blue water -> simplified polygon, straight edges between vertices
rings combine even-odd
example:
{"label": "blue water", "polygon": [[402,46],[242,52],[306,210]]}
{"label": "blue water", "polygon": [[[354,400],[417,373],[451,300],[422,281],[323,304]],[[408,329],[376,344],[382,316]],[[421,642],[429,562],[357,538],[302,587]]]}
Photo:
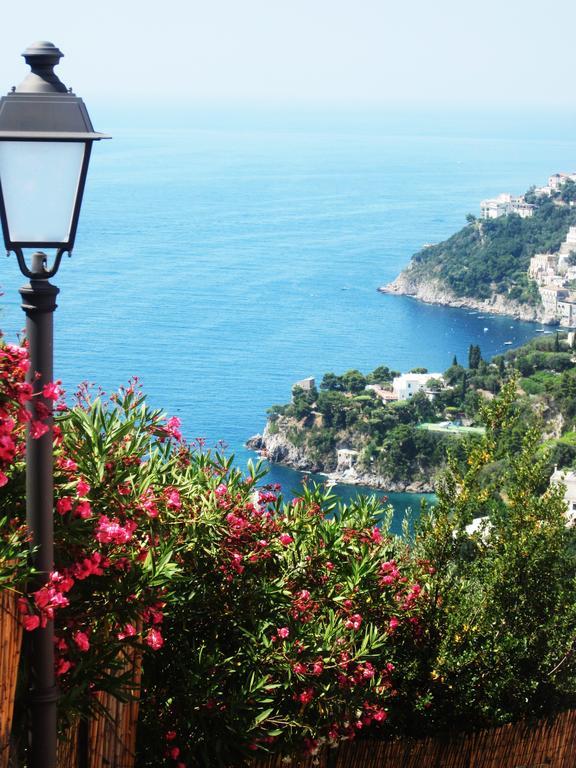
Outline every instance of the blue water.
{"label": "blue water", "polygon": [[[426,117],[413,124],[409,119],[316,117],[308,124],[306,114],[287,120],[270,116],[264,122],[222,113],[196,120],[162,114],[163,124],[178,129],[155,128],[140,117],[130,128],[130,116],[100,110],[97,126],[116,137],[95,147],[74,258],[65,260],[55,281],[61,290],[55,335],[55,371],[70,391],[82,380],[96,381],[109,391],[138,373],[151,402],[181,417],[187,437],[203,436],[212,444],[223,439],[242,467],[250,456],[243,446],[246,439],[264,427],[268,406],[289,400],[292,383],[300,378],[356,368],[366,372],[383,363],[402,371],[419,365],[441,371],[448,367],[455,354],[465,363],[469,344],[479,344],[485,357],[505,350],[504,341],[521,344],[535,334],[535,325],[458,310],[422,305],[410,299],[379,294],[375,288],[391,280],[425,242],[439,242],[463,225],[467,212],[477,213],[480,199],[503,191],[522,192],[532,184],[542,184],[551,172],[576,168],[576,142],[565,129],[555,137],[553,123],[536,131],[535,123],[509,117],[502,125],[497,114],[481,123]],[[13,257],[2,265],[0,280],[5,296],[0,322],[9,337],[24,325],[16,288],[23,282]],[[289,491],[298,484],[298,474],[274,466],[269,475]],[[418,500],[400,495],[392,500],[400,507]]]}

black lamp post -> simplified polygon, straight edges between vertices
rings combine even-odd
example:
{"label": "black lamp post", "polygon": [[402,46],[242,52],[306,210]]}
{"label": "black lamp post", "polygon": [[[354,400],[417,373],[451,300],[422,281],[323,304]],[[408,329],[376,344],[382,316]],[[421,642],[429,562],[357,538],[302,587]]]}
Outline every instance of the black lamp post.
{"label": "black lamp post", "polygon": [[[36,42],[22,54],[32,70],[21,84],[0,100],[0,214],[6,250],[16,254],[20,269],[30,282],[21,288],[30,358],[29,380],[36,394],[30,405],[32,412],[40,399],[50,411],[51,401],[42,397],[43,386],[53,380],[53,314],[59,289],[48,281],[57,272],[62,256],[73,249],[92,144],[106,136],[94,132],[83,102],[62,84],[53,70],[63,55],[51,42]],[[45,627],[34,630],[31,637],[30,690],[31,719],[30,768],[56,768],[56,730],[57,691],[54,668],[53,621]],[[26,451],[26,498],[27,520],[35,550],[34,563],[44,583],[53,568],[53,446],[52,420],[50,415],[47,432],[38,439],[32,439],[29,427]],[[53,265],[48,265],[48,256],[41,249],[56,249]],[[35,251],[28,259],[26,255],[28,248]]]}

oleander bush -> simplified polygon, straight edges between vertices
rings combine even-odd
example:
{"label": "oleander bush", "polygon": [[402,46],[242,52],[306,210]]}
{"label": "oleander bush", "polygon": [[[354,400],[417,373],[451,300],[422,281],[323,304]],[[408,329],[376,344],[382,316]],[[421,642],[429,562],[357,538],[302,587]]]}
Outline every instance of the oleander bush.
{"label": "oleander bush", "polygon": [[[514,381],[485,409],[486,437],[469,448],[467,461],[450,460],[435,503],[405,522],[403,536],[390,534],[391,511],[369,496],[343,506],[323,487],[305,488],[297,498],[283,498],[257,465],[243,475],[225,455],[182,440],[178,421],[150,408],[135,381],[110,398],[82,387],[72,406],[58,405],[55,434],[55,506],[56,566],[47,584],[21,597],[21,621],[29,632],[55,618],[61,730],[99,707],[98,690],[126,699],[131,694],[124,661],[135,652],[142,654],[143,670],[137,766],[183,768],[236,765],[265,752],[310,753],[356,738],[410,735],[494,725],[575,705],[576,555],[574,528],[566,524],[562,487],[550,487],[536,431],[528,430],[520,450],[503,464],[501,454],[512,425]],[[29,418],[40,436],[47,420],[23,380],[27,365],[25,348],[1,346],[2,383],[0,394],[0,588],[22,588],[29,572],[23,554],[27,544],[24,524],[23,433]],[[10,551],[10,579],[3,571],[2,552]],[[474,533],[466,528],[479,515],[487,519]],[[54,383],[43,395],[58,400],[60,388]],[[25,731],[25,719],[17,719],[15,728]]]}

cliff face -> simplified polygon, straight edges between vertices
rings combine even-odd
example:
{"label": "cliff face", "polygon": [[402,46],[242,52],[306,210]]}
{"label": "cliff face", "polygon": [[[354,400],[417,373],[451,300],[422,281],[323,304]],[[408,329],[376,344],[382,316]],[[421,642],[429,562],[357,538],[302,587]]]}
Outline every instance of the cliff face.
{"label": "cliff face", "polygon": [[550,322],[551,318],[546,317],[541,307],[534,307],[526,304],[511,300],[500,294],[495,294],[488,299],[482,300],[466,297],[458,297],[438,279],[424,279],[412,274],[409,266],[392,282],[377,289],[381,292],[393,294],[410,296],[427,303],[460,308],[468,308],[480,311],[502,315],[509,315],[521,320],[537,322]]}
{"label": "cliff face", "polygon": [[289,438],[287,433],[290,426],[289,421],[280,419],[273,424],[268,422],[262,435],[255,435],[247,441],[246,445],[249,449],[258,451],[271,462],[281,464],[300,471],[323,472],[323,466],[312,461],[303,449],[295,445]]}
{"label": "cliff face", "polygon": [[300,471],[326,474],[328,482],[332,483],[357,485],[395,492],[422,493],[431,493],[435,490],[431,481],[423,480],[398,481],[385,476],[371,473],[360,467],[347,465],[334,467],[329,463],[312,459],[307,453],[305,449],[294,444],[288,434],[298,423],[291,419],[280,418],[272,424],[268,422],[262,435],[255,435],[245,443],[248,448],[259,452],[272,463],[276,463]]}

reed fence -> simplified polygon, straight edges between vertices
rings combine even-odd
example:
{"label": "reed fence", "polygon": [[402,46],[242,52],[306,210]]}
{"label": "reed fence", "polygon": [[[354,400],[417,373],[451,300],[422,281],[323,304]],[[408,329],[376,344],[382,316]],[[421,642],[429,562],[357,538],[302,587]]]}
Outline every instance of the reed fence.
{"label": "reed fence", "polygon": [[0,589],[0,768],[8,768],[10,757],[10,739],[15,696],[22,637],[22,626],[18,616],[18,596],[11,588]]}
{"label": "reed fence", "polygon": [[[576,768],[576,710],[570,710],[554,717],[532,722],[522,722],[466,734],[458,734],[422,739],[402,739],[390,742],[369,740],[344,743],[337,749],[321,752],[317,756],[295,759],[289,764],[289,768],[564,768]],[[287,768],[281,757],[275,756],[255,764],[254,768]]]}

